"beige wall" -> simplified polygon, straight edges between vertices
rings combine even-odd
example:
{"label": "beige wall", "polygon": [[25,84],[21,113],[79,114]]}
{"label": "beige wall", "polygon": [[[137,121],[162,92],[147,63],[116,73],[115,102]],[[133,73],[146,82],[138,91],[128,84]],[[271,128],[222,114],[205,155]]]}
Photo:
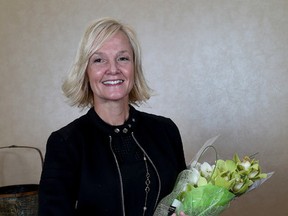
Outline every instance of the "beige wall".
{"label": "beige wall", "polygon": [[[142,45],[144,67],[148,81],[156,94],[142,110],[171,117],[177,124],[182,134],[187,163],[208,138],[220,134],[217,144],[219,155],[228,159],[235,151],[242,155],[258,152],[264,171],[277,171],[272,178],[258,189],[234,201],[224,215],[288,215],[288,186],[287,160],[288,148],[288,58],[288,0],[282,0],[157,0],[124,0],[120,1],[102,0],[0,0],[0,146],[15,145],[26,145],[40,148],[44,154],[46,141],[49,134],[81,114],[76,108],[70,108],[66,103],[60,89],[62,80],[70,66],[81,36],[89,21],[102,16],[113,16],[122,20],[135,27]],[[41,167],[37,153],[29,150],[0,151],[0,185],[24,183],[38,183]]]}

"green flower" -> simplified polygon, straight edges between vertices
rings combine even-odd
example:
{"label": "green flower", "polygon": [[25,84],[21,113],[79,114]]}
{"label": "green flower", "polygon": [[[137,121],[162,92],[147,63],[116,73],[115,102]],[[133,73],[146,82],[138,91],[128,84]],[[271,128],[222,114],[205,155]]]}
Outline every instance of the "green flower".
{"label": "green flower", "polygon": [[[209,184],[218,186],[224,188],[228,190],[237,196],[242,194],[246,192],[249,188],[256,180],[267,177],[267,173],[262,173],[259,165],[258,161],[247,156],[246,156],[241,160],[237,154],[234,155],[232,160],[224,160],[220,159],[216,161],[215,165],[211,165],[207,162],[199,163],[194,161],[190,166],[190,170],[192,170],[192,174],[190,180],[189,178],[190,183],[186,185],[183,191],[184,193],[190,191],[191,191],[195,188]],[[183,195],[183,194],[178,197],[180,201]]]}
{"label": "green flower", "polygon": [[240,195],[246,192],[248,189],[253,183],[254,182],[247,177],[249,176],[241,176],[238,178],[236,178],[232,188],[231,187],[231,192],[235,193],[234,194],[239,196]]}

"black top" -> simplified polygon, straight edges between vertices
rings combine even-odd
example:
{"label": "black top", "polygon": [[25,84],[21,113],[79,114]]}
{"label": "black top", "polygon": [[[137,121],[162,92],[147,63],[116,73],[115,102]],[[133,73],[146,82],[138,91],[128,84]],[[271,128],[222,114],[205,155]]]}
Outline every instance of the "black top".
{"label": "black top", "polygon": [[[124,196],[125,210],[126,216],[137,216],[143,215],[143,208],[145,204],[145,200],[146,194],[145,190],[146,186],[145,182],[147,173],[144,158],[144,153],[139,147],[136,143],[131,134],[134,129],[134,122],[135,116],[134,109],[130,109],[129,117],[127,121],[122,125],[116,126],[112,126],[105,123],[98,115],[97,117],[99,121],[103,126],[107,128],[113,136],[112,141],[112,147],[118,161],[121,172],[123,184],[124,192]],[[154,209],[154,204],[156,200],[157,196],[157,192],[158,186],[156,173],[151,165],[148,160],[146,160],[148,168],[150,184],[149,185],[149,189],[146,206],[147,208],[145,215],[153,215]]]}
{"label": "black top", "polygon": [[[113,148],[116,155],[119,163],[122,176],[124,192],[124,199],[126,215],[129,216],[142,215],[145,202],[146,193],[145,191],[146,183],[145,185],[146,177],[146,168],[144,160],[144,155],[133,139],[131,135],[125,135],[113,140]],[[147,203],[147,211],[145,215],[152,215],[153,213],[154,203],[156,199],[158,186],[155,172],[152,168],[149,161],[145,160],[147,161],[148,169],[150,176],[150,186],[149,184],[150,191],[148,192]]]}
{"label": "black top", "polygon": [[[103,122],[92,108],[84,115],[62,128],[52,133],[47,142],[44,163],[39,188],[39,216],[46,216],[105,215],[122,216],[141,215],[145,196],[144,191],[145,171],[142,152],[146,154],[148,161],[149,171],[152,176],[148,201],[148,211],[146,216],[152,216],[156,205],[161,199],[172,191],[176,178],[181,171],[186,168],[182,143],[178,128],[171,119],[138,111],[131,105],[129,118],[125,124],[118,127],[111,126]],[[123,182],[124,199],[123,200],[121,182]],[[119,173],[118,164],[121,172],[121,179]],[[115,160],[114,153],[117,159]]]}

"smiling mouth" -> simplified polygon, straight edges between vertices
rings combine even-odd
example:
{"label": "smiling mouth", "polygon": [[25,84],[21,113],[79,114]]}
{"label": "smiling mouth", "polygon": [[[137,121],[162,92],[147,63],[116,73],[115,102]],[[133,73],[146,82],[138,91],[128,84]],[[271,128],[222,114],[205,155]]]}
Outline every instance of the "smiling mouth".
{"label": "smiling mouth", "polygon": [[102,82],[104,85],[116,85],[120,84],[124,82],[124,80],[119,80],[121,79],[117,80],[110,80]]}

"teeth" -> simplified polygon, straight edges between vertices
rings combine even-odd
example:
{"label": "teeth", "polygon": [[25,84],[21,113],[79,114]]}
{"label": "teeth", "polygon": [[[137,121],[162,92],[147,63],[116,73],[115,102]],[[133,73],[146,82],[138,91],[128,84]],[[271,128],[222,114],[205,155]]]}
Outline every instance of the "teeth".
{"label": "teeth", "polygon": [[108,85],[114,85],[125,82],[122,80],[110,80],[108,81],[104,81],[103,84]]}

